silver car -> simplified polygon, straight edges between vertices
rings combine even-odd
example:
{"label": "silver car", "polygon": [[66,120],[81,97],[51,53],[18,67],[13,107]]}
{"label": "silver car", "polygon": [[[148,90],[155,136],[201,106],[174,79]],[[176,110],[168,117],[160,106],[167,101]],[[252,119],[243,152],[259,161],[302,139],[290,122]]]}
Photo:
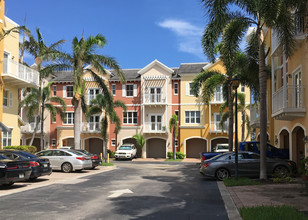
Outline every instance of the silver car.
{"label": "silver car", "polygon": [[[200,173],[208,177],[214,177],[218,180],[223,180],[224,178],[228,178],[235,175],[235,152],[230,152],[221,154],[209,159],[202,162],[200,168]],[[238,177],[258,177],[260,173],[260,155],[253,152],[241,151],[238,154]],[[274,174],[280,177],[285,177],[291,174],[295,174],[297,169],[295,162],[276,158],[267,158],[266,164],[267,166],[267,175],[270,176]]]}
{"label": "silver car", "polygon": [[91,157],[90,157],[79,152],[74,150],[66,149],[50,149],[48,150],[44,150],[37,153],[35,154],[40,157],[49,159],[52,166],[52,170],[61,170],[66,173],[77,170],[88,169],[92,167],[92,162]]}

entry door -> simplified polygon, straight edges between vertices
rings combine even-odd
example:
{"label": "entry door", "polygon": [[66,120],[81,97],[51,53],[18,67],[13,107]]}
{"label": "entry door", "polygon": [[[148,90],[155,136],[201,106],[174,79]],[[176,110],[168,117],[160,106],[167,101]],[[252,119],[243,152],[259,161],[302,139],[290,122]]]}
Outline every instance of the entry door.
{"label": "entry door", "polygon": [[161,101],[161,94],[162,90],[161,87],[153,87],[151,88],[150,89],[150,95],[151,99],[150,99],[152,103],[162,102]]}
{"label": "entry door", "polygon": [[294,107],[300,107],[302,105],[301,100],[302,102],[301,97],[301,91],[302,93],[301,88],[302,82],[301,75],[301,71],[299,71],[294,74],[294,95],[293,93],[294,101]]}
{"label": "entry door", "polygon": [[4,52],[4,56],[3,69],[3,73],[8,73],[9,55],[8,53]]}
{"label": "entry door", "polygon": [[162,115],[153,115],[149,116],[151,117],[150,122],[151,120],[151,131],[161,131],[162,129]]}
{"label": "entry door", "polygon": [[99,122],[100,116],[98,115],[94,115],[90,117],[89,128],[90,131],[98,131],[99,129]]}

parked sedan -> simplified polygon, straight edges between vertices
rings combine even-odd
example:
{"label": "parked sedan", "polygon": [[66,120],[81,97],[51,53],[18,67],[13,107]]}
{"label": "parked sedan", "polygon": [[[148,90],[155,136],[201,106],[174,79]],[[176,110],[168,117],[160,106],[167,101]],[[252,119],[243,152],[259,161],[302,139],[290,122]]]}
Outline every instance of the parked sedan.
{"label": "parked sedan", "polygon": [[40,157],[49,159],[52,166],[52,170],[61,170],[66,173],[77,170],[88,169],[92,168],[92,164],[91,157],[88,156],[76,151],[67,149],[52,149],[48,150],[44,150],[37,153],[35,154]]}
{"label": "parked sedan", "polygon": [[99,163],[100,165],[102,161],[98,155],[96,154],[91,153],[85,150],[77,149],[79,150],[75,150],[91,157],[92,163],[92,169],[93,169],[99,165]]}
{"label": "parked sedan", "polygon": [[[224,178],[228,178],[235,175],[235,152],[230,152],[228,153],[220,154],[208,160],[202,161],[200,168],[200,173],[208,177],[214,177],[219,180],[223,180]],[[260,172],[260,155],[252,152],[240,151],[238,154],[238,176],[243,177],[258,177]],[[281,177],[285,177],[296,172],[296,166],[295,162],[291,161],[284,160],[276,158],[267,158],[267,175],[270,176],[274,174]]]}
{"label": "parked sedan", "polygon": [[31,176],[30,174],[30,179],[35,179],[39,177],[39,176],[50,175],[52,172],[52,168],[51,168],[49,160],[44,158],[40,158],[35,155],[23,151],[8,149],[4,150],[0,150],[0,154],[1,154],[10,159],[15,160],[25,160],[29,161],[30,165],[30,166],[32,169]]}
{"label": "parked sedan", "polygon": [[9,186],[14,184],[15,182],[24,181],[29,179],[31,173],[31,169],[30,164],[28,161],[16,161],[9,159],[6,157],[2,155],[0,155],[0,186],[3,185]]}

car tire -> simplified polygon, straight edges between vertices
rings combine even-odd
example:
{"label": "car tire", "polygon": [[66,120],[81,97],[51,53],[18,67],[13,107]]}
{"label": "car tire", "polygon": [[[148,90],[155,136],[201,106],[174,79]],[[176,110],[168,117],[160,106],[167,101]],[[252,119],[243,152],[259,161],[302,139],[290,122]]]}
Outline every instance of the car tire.
{"label": "car tire", "polygon": [[9,187],[13,185],[15,183],[8,183],[6,184],[2,184],[2,186],[7,187]]}
{"label": "car tire", "polygon": [[96,166],[92,166],[91,170],[92,168],[92,170],[96,168]]}
{"label": "car tire", "polygon": [[64,173],[68,173],[72,172],[73,168],[71,164],[67,162],[65,163],[63,163],[61,167],[61,169]]}
{"label": "car tire", "polygon": [[215,176],[217,180],[222,181],[222,180],[230,177],[230,175],[229,171],[225,168],[220,168],[215,172]]}
{"label": "car tire", "polygon": [[287,167],[279,165],[280,166],[275,167],[273,173],[274,176],[280,178],[285,178],[289,176],[290,174],[290,173]]}

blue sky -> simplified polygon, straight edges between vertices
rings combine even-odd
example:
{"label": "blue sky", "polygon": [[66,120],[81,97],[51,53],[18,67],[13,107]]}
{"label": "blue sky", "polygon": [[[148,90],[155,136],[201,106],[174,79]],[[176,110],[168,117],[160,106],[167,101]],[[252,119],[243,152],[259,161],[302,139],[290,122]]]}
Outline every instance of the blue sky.
{"label": "blue sky", "polygon": [[[23,25],[26,16],[26,26],[34,33],[36,27],[40,28],[42,34],[47,44],[55,42],[61,39],[68,40],[63,49],[69,53],[71,42],[74,36],[81,37],[84,29],[84,36],[94,35],[101,33],[107,38],[108,44],[100,53],[114,57],[118,61],[122,68],[142,68],[155,59],[157,59],[169,67],[177,67],[181,63],[200,62],[204,62],[208,61],[202,51],[201,44],[201,38],[203,30],[207,22],[204,9],[200,0],[90,0],[86,1],[76,0],[55,0],[51,1],[33,0],[29,1],[11,0],[7,0],[5,7],[6,15],[17,23]],[[25,60],[30,62],[34,60],[27,56]]]}

